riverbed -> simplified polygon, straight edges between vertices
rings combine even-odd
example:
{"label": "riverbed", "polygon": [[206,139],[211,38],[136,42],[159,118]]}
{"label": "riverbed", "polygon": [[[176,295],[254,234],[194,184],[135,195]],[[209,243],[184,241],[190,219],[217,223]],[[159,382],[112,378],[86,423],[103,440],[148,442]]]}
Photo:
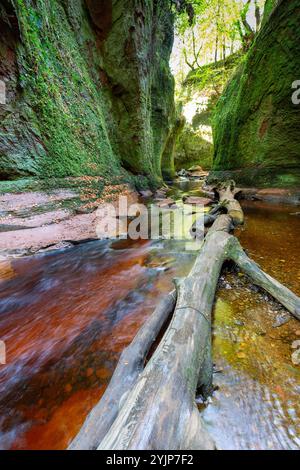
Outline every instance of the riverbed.
{"label": "riverbed", "polygon": [[[192,266],[197,253],[185,250],[185,242],[168,240],[147,241],[96,241],[80,244],[73,248],[10,261],[3,265],[0,274],[0,340],[5,341],[7,351],[7,365],[0,365],[0,449],[65,449],[79,430],[87,414],[101,397],[112,375],[120,354],[161,299],[172,287],[174,278],[186,276]],[[213,345],[215,368],[214,383],[216,389],[208,404],[198,404],[210,432],[220,449],[300,449],[300,367],[292,362],[292,343],[300,338],[300,324],[264,293],[252,286],[244,276],[228,267],[221,277],[214,312]],[[245,201],[243,205],[246,217],[245,226],[236,233],[250,256],[271,274],[300,296],[300,217],[292,214],[298,211],[292,206]],[[188,183],[174,186],[170,194],[177,199],[187,194],[200,195],[199,183]]]}

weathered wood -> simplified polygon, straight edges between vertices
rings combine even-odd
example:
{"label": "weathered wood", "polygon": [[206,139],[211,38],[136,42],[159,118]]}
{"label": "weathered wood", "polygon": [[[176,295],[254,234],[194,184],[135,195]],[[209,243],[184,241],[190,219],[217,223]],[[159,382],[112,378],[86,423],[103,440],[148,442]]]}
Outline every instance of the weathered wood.
{"label": "weathered wood", "polygon": [[231,251],[231,259],[240,267],[242,271],[250,277],[254,284],[262,288],[280,303],[296,318],[300,321],[300,298],[297,296],[290,290],[266,273],[252,260],[246,255],[237,239],[235,239],[235,244]]}
{"label": "weathered wood", "polygon": [[123,405],[119,414],[108,433],[101,443],[99,449],[123,450],[127,449],[176,449],[180,450],[195,449],[214,449],[214,444],[203,424],[195,402],[196,388],[201,385],[205,394],[211,391],[212,377],[211,344],[211,315],[217,283],[231,237],[226,232],[211,232],[207,238],[190,275],[179,284],[176,308],[170,325],[153,356],[140,376]]}
{"label": "weathered wood", "polygon": [[163,299],[152,314],[139,331],[130,345],[123,351],[110,383],[100,402],[96,405],[86,419],[79,433],[68,448],[71,450],[89,450],[96,449],[101,441],[109,430],[117,415],[122,401],[131,389],[136,381],[144,366],[145,359],[152,345],[155,341],[164,325],[173,311],[176,303],[176,291],[174,290]]}
{"label": "weathered wood", "polygon": [[229,254],[233,237],[228,234],[232,223],[229,215],[223,215],[214,224],[207,236],[190,275],[177,285],[178,297],[175,311],[169,326],[157,349],[125,401],[109,432],[100,444],[99,449],[125,450],[132,449],[214,449],[214,444],[205,428],[195,402],[196,390],[200,388],[204,396],[210,395],[212,388],[211,316],[217,284],[222,266]]}

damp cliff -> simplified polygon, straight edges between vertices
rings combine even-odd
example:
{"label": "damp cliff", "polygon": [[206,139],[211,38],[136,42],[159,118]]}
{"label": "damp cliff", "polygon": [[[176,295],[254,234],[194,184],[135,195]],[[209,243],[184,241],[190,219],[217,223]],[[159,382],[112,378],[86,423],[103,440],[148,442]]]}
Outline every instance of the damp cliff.
{"label": "damp cliff", "polygon": [[300,0],[275,1],[268,1],[263,26],[254,43],[234,77],[229,83],[218,103],[214,121],[214,139],[215,147],[214,164],[215,176],[233,176],[240,184],[259,186],[288,187],[300,185],[300,136],[299,129],[300,105],[292,103],[292,83],[300,79],[300,57],[299,53],[300,33],[299,27],[300,17]]}
{"label": "damp cliff", "polygon": [[126,172],[144,175],[155,181],[161,179],[161,165],[172,173],[172,154],[169,150],[173,126],[175,122],[173,78],[169,68],[169,59],[173,43],[173,17],[168,0],[145,1],[139,0],[56,0],[50,1],[34,0],[3,0],[0,6],[0,80],[6,84],[6,104],[0,104],[0,180],[8,180],[30,176],[41,178],[88,175],[118,176]]}

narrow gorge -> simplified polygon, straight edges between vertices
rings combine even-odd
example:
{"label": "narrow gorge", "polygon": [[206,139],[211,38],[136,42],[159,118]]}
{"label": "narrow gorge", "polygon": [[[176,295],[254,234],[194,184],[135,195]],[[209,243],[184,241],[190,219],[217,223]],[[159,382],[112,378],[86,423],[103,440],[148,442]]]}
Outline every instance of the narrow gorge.
{"label": "narrow gorge", "polygon": [[97,464],[120,451],[164,451],[167,457],[179,451],[217,450],[300,450],[300,240],[300,0],[0,0],[0,450],[99,450]]}

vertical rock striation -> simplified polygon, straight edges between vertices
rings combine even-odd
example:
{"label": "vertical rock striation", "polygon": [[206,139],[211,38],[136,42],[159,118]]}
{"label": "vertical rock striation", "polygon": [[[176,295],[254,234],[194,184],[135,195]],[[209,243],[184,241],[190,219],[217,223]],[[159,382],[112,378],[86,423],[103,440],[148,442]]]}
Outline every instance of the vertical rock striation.
{"label": "vertical rock striation", "polygon": [[[124,173],[124,168],[135,174],[144,174],[154,181],[161,179],[161,166],[174,122],[174,83],[168,64],[173,42],[173,17],[168,0],[53,0],[6,0],[1,2],[0,13],[0,77],[7,85],[7,105],[0,105],[0,179],[12,179],[24,176],[35,176],[43,178],[88,175],[118,175]],[[171,155],[168,164],[172,168]]]}
{"label": "vertical rock striation", "polygon": [[218,175],[233,176],[241,184],[258,186],[291,187],[300,185],[300,106],[292,102],[292,83],[300,78],[300,57],[299,53],[300,33],[299,27],[300,19],[300,0],[268,0],[263,26],[247,56],[234,77],[229,83],[218,103],[215,119],[214,134],[215,145],[214,168]]}

